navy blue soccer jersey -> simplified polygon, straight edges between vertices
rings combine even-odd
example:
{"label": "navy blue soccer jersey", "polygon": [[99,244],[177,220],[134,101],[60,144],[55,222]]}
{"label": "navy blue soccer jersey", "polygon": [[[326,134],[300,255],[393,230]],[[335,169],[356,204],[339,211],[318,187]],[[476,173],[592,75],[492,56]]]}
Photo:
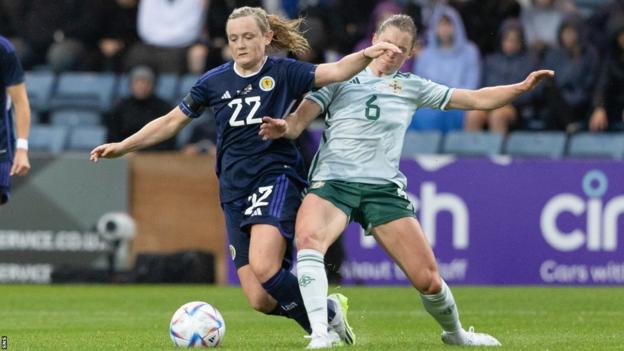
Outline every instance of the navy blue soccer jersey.
{"label": "navy blue soccer jersey", "polygon": [[195,118],[202,114],[198,105],[211,108],[216,119],[217,131],[217,154],[216,171],[220,181],[220,190],[221,202],[228,202],[247,196],[253,192],[256,181],[265,175],[273,173],[284,173],[305,184],[305,168],[302,157],[293,142],[287,139],[263,140],[258,134],[260,125],[264,116],[284,118],[302,95],[313,88],[316,65],[291,59],[268,57],[260,70],[255,74],[243,76],[236,72],[233,61],[227,63],[205,73],[196,83],[179,107],[188,117]]}
{"label": "navy blue soccer jersey", "polygon": [[0,92],[0,162],[12,160],[13,149],[15,140],[13,126],[12,115],[10,109],[10,105],[6,89],[11,86],[19,84],[24,81],[24,74],[13,45],[5,38],[0,35],[0,89],[3,89]]}

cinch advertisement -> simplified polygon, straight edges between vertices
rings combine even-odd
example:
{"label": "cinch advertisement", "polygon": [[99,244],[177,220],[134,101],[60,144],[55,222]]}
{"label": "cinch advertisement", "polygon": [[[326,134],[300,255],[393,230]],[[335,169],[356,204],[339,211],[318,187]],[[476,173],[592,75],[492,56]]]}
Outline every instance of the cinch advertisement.
{"label": "cinch advertisement", "polygon": [[[416,208],[416,215],[436,255],[442,276],[451,284],[537,284],[560,285],[605,285],[624,284],[624,171],[624,163],[615,161],[564,160],[560,161],[538,160],[515,160],[505,157],[490,159],[458,159],[448,156],[431,156],[414,159],[403,159],[401,169],[408,178],[408,193]],[[357,224],[352,223],[343,234],[346,257],[341,269],[344,284],[384,285],[400,285],[409,284],[405,276],[372,237],[367,237]],[[234,271],[230,268],[230,282],[237,282]]]}

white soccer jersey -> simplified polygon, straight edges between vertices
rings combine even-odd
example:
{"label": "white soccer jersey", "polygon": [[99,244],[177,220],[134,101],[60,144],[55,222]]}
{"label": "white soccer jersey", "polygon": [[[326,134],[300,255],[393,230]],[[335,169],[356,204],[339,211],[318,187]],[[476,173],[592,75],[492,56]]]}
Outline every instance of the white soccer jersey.
{"label": "white soccer jersey", "polygon": [[317,103],[326,114],[326,129],[323,134],[320,147],[311,165],[310,174],[310,181],[341,180],[371,184],[386,184],[392,182],[405,189],[406,179],[398,168],[405,134],[415,110],[422,107],[445,109],[453,93],[453,89],[427,80],[409,73],[398,72],[378,78],[367,68],[349,81],[329,85],[317,91],[308,94],[305,98]]}

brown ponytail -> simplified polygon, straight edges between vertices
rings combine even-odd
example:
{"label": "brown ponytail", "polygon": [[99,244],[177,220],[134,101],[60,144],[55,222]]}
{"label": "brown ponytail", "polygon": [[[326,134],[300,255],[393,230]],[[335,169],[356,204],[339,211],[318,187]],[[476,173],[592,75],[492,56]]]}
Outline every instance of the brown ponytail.
{"label": "brown ponytail", "polygon": [[273,31],[273,38],[270,45],[278,49],[285,49],[298,55],[310,50],[309,44],[301,32],[300,27],[304,20],[303,18],[288,20],[275,15],[268,15],[264,9],[257,7],[241,7],[234,10],[227,19],[229,20],[237,18],[250,16],[254,18],[260,29],[263,34],[267,33],[269,30]]}

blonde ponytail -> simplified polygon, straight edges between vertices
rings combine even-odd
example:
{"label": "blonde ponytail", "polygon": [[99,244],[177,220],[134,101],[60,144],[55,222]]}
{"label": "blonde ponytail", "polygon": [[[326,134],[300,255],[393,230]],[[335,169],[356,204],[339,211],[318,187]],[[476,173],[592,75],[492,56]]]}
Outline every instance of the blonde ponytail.
{"label": "blonde ponytail", "polygon": [[280,49],[285,49],[298,55],[310,50],[309,42],[304,37],[300,29],[301,25],[305,19],[301,18],[291,20],[287,20],[275,15],[268,15],[264,9],[257,7],[246,7],[248,6],[235,9],[228,18],[228,21],[237,18],[250,16],[254,18],[260,29],[263,34],[267,33],[269,30],[273,31],[273,38],[270,46]]}

